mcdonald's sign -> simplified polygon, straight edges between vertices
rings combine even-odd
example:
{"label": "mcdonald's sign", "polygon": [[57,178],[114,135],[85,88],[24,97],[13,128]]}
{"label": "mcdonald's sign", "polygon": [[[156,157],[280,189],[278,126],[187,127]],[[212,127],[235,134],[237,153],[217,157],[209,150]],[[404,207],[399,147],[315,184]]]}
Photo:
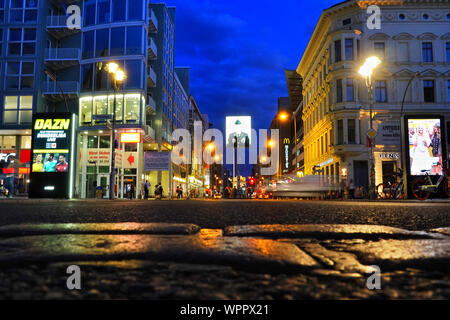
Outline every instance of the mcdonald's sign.
{"label": "mcdonald's sign", "polygon": [[290,138],[284,138],[284,144],[290,144]]}

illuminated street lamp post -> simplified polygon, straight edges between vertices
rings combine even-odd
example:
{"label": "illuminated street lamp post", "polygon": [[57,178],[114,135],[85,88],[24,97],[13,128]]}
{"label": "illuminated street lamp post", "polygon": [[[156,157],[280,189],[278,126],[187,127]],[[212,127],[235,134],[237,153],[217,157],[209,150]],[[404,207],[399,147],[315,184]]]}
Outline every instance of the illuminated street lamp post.
{"label": "illuminated street lamp post", "polygon": [[115,151],[116,143],[115,132],[116,110],[116,97],[121,85],[125,79],[125,75],[124,71],[120,69],[117,63],[111,62],[106,65],[106,70],[110,73],[113,78],[114,99],[113,108],[113,113],[111,131],[111,163],[110,182],[110,186],[109,199],[114,201],[115,189]]}
{"label": "illuminated street lamp post", "polygon": [[370,143],[370,164],[369,187],[369,195],[370,199],[375,199],[376,194],[375,189],[375,176],[374,153],[374,138],[376,133],[373,129],[373,116],[372,116],[374,100],[374,92],[372,79],[372,75],[375,69],[380,65],[381,61],[378,57],[372,56],[367,58],[363,65],[359,69],[358,73],[365,78],[366,86],[368,90],[369,102],[370,113],[369,126],[369,130],[368,134]]}

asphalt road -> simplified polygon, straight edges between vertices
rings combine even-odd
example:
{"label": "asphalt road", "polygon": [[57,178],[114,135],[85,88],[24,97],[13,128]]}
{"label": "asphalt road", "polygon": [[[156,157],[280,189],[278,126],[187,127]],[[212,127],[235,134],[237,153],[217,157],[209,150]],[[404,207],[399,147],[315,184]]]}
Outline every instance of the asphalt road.
{"label": "asphalt road", "polygon": [[233,225],[264,224],[362,224],[383,225],[415,230],[425,230],[433,228],[450,226],[450,202],[368,202],[334,201],[262,200],[211,200],[141,201],[75,200],[71,201],[41,200],[2,200],[0,202],[0,225],[24,223],[78,223],[101,222],[148,222],[191,223],[196,224],[202,228],[222,228]]}

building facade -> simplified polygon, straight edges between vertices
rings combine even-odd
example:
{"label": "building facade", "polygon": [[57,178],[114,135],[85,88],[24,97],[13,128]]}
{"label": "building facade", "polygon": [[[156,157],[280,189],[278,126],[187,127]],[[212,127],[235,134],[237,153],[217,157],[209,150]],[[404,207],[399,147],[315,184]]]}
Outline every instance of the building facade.
{"label": "building facade", "polygon": [[[189,82],[189,69],[174,67],[175,8],[159,4],[153,4],[148,0],[87,0],[83,1],[65,0],[54,1],[34,0],[0,0],[0,71],[1,75],[0,96],[0,179],[9,184],[11,179],[16,187],[15,194],[26,194],[30,162],[32,114],[38,112],[72,112],[78,115],[77,130],[75,195],[81,198],[91,198],[98,195],[95,191],[101,186],[103,198],[108,198],[111,191],[118,198],[125,198],[131,185],[135,185],[135,197],[140,196],[143,184],[147,179],[154,186],[161,182],[167,197],[170,181],[183,180],[187,189],[187,166],[172,168],[173,175],[169,178],[169,171],[146,172],[144,166],[144,152],[171,151],[171,132],[177,128],[187,128],[190,105]],[[109,62],[115,62],[127,75],[116,92],[106,67]],[[111,170],[111,147],[116,139],[116,177],[114,186],[110,186],[109,177]],[[81,24],[76,26],[75,11],[68,12],[69,5],[76,5],[80,10]],[[125,142],[120,139],[124,133],[136,133],[138,137],[135,141]],[[114,139],[110,136],[112,121],[115,125]]]}
{"label": "building facade", "polygon": [[[389,175],[401,165],[400,121],[403,97],[406,93],[404,102],[403,115],[415,114],[444,116],[448,123],[450,119],[450,76],[449,72],[450,54],[450,5],[441,1],[405,1],[400,5],[381,5],[381,29],[369,29],[366,24],[368,16],[365,9],[359,7],[356,1],[346,1],[323,11],[305,52],[296,70],[303,77],[303,108],[305,163],[305,172],[311,174],[317,170],[337,183],[344,178],[347,182],[353,180],[358,185],[368,188],[370,149],[366,139],[369,126],[369,98],[364,79],[358,74],[358,70],[368,56],[377,55],[383,62],[373,75],[374,87],[374,128],[378,133],[374,151],[376,185],[383,182],[383,176]],[[406,90],[410,81],[412,86]]]}

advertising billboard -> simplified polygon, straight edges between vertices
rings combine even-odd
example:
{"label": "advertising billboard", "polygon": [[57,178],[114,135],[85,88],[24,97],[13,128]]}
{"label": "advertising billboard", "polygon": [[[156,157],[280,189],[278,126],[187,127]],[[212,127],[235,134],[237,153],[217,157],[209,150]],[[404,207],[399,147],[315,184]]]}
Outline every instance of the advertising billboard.
{"label": "advertising billboard", "polygon": [[251,143],[251,116],[227,116],[226,119],[226,144],[227,148],[233,148],[235,141],[237,147],[249,147]]}
{"label": "advertising billboard", "polygon": [[443,168],[443,145],[441,131],[442,122],[439,117],[431,118],[422,117],[424,118],[408,118],[405,120],[407,129],[407,150],[409,170],[409,174],[413,176],[418,176],[427,174],[432,175],[441,175]]}
{"label": "advertising billboard", "polygon": [[73,163],[73,152],[75,135],[74,132],[75,128],[74,115],[69,113],[54,113],[50,114],[34,114],[32,124],[32,146],[30,188],[30,197],[63,198],[70,198],[72,195]]}

